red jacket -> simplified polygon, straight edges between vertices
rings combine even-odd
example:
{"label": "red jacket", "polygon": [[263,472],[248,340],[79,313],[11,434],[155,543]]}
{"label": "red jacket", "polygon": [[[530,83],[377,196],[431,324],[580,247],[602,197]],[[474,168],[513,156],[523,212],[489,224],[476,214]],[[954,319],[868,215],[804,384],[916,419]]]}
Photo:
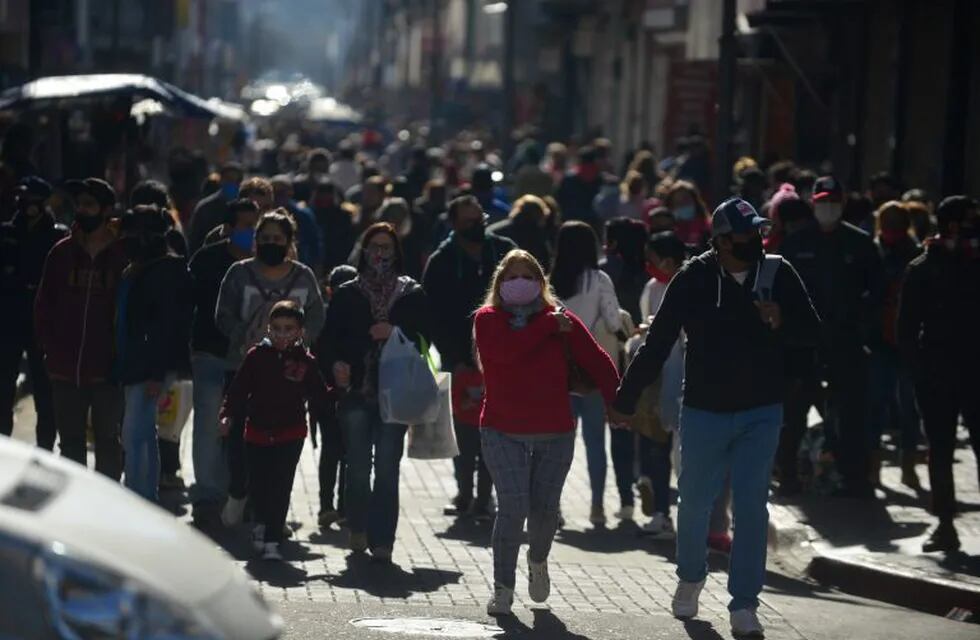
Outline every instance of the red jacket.
{"label": "red jacket", "polygon": [[619,379],[614,363],[593,338],[583,323],[571,313],[566,312],[572,323],[571,333],[560,333],[557,319],[547,309],[532,317],[524,329],[516,330],[509,325],[512,314],[502,309],[485,307],[477,311],[474,321],[475,338],[485,378],[485,398],[480,425],[506,433],[525,435],[572,432],[575,427],[570,406],[568,383],[568,364],[565,347],[566,342],[575,361],[595,382],[607,405],[613,403]]}
{"label": "red jacket", "polygon": [[35,327],[40,345],[46,357],[46,367],[51,378],[80,385],[107,380],[110,376],[114,353],[114,329],[117,289],[128,260],[120,243],[114,242],[104,249],[93,259],[74,237],[70,236],[57,243],[48,254],[35,301]]}
{"label": "red jacket", "polygon": [[280,352],[265,339],[249,351],[228,390],[221,411],[221,417],[232,421],[245,418],[245,442],[261,445],[272,445],[305,439],[307,431],[307,400],[314,414],[327,414],[333,410],[334,394],[325,382],[313,355],[303,347],[296,346]]}

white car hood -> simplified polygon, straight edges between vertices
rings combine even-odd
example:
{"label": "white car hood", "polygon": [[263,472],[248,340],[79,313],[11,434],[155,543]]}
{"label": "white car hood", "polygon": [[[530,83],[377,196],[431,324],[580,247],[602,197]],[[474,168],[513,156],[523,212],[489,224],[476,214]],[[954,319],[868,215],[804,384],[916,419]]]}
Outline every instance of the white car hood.
{"label": "white car hood", "polygon": [[[243,571],[210,539],[175,519],[173,515],[99,474],[31,446],[0,436],[0,530],[49,546],[56,543],[62,544],[70,555],[136,579],[157,593],[191,607],[211,598],[232,581],[244,582]],[[33,510],[8,505],[10,498],[24,482],[25,476],[58,481],[60,488],[50,500]]]}

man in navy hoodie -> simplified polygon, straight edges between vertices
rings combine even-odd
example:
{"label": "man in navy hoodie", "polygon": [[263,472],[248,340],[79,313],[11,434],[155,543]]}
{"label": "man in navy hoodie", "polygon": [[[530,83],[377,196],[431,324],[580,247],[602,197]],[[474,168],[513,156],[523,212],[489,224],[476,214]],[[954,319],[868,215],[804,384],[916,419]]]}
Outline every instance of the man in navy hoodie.
{"label": "man in navy hoodie", "polygon": [[816,343],[820,320],[797,273],[789,263],[779,258],[772,277],[767,280],[760,229],[770,223],[745,201],[734,197],[718,206],[712,217],[712,249],[685,264],[671,282],[645,341],[623,378],[609,421],[614,424],[628,422],[644,389],[656,380],[682,329],[687,337],[683,405],[679,433],[681,440],[677,553],[679,583],[673,601],[673,614],[680,618],[694,618],[707,572],[706,559],[710,512],[727,473],[731,480],[734,518],[738,524],[733,541],[729,577],[731,624],[734,635],[761,635],[764,631],[755,613],[765,573],[768,514],[766,505],[771,471],[783,420],[784,354],[787,346]]}

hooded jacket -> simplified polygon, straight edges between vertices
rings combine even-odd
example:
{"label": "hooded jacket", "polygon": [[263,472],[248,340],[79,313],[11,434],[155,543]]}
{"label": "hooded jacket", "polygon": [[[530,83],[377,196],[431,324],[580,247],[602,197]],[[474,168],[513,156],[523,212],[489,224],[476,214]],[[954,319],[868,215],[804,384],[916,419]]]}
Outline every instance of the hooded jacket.
{"label": "hooded jacket", "polygon": [[333,393],[324,380],[314,356],[303,346],[295,345],[283,351],[277,350],[267,338],[249,351],[228,389],[220,415],[232,421],[245,420],[245,442],[267,446],[305,439],[307,431],[307,401],[312,414],[319,416],[332,412]]}
{"label": "hooded jacket", "polygon": [[980,257],[962,255],[948,249],[940,243],[929,243],[925,252],[909,264],[900,297],[897,322],[899,346],[905,361],[920,383],[938,379],[961,379],[969,374],[976,381],[980,351],[980,335],[977,330],[980,325]]}
{"label": "hooded jacket", "polygon": [[423,277],[423,282],[426,294],[436,312],[432,314],[432,329],[433,339],[442,359],[443,368],[451,372],[459,364],[473,366],[473,314],[482,302],[496,267],[506,254],[517,247],[511,240],[488,233],[485,238],[479,261],[472,259],[457,243],[453,234],[443,241],[430,258]]}
{"label": "hooded jacket", "polygon": [[118,341],[118,380],[124,384],[134,384],[149,381],[162,381],[168,373],[186,374],[189,370],[189,344],[191,319],[193,306],[191,279],[182,257],[166,255],[144,264],[131,266],[124,272],[119,294],[117,322]]}
{"label": "hooded jacket", "polygon": [[48,374],[54,379],[72,382],[78,386],[109,380],[114,356],[114,329],[117,289],[128,260],[120,243],[115,240],[92,259],[75,236],[69,236],[56,244],[48,255],[37,293],[34,318],[37,337],[45,355]]}
{"label": "hooded jacket", "polygon": [[629,366],[620,387],[615,407],[624,414],[633,414],[642,391],[658,377],[683,328],[687,338],[683,405],[697,409],[721,413],[743,411],[783,402],[786,348],[813,345],[818,339],[820,320],[796,271],[784,260],[776,272],[771,299],[781,307],[782,326],[775,330],[764,324],[754,303],[753,287],[759,272],[759,262],[749,272],[741,285],[721,267],[716,252],[711,250],[687,262],[670,282],[661,305],[651,325],[645,342]]}

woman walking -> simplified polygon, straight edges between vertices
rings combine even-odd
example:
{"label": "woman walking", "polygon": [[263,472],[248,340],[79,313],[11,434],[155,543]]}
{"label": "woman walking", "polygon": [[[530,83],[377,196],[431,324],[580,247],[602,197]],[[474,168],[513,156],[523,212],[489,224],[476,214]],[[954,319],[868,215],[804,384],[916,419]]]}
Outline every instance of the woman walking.
{"label": "woman walking", "polygon": [[[269,314],[276,302],[291,300],[303,307],[306,340],[313,343],[322,329],[325,311],[320,287],[312,270],[295,260],[296,226],[286,210],[279,208],[262,216],[255,229],[255,257],[235,263],[227,272],[221,284],[215,314],[216,327],[229,339],[227,365],[231,373],[239,369],[248,351],[266,337]],[[241,521],[247,494],[247,480],[243,420],[232,424],[228,436],[228,450],[230,479],[229,496],[221,515],[222,522],[228,527]]]}
{"label": "woman walking", "polygon": [[[426,298],[421,286],[406,275],[402,249],[395,228],[388,223],[377,223],[366,230],[357,249],[357,277],[333,292],[328,312],[325,337],[335,358],[331,368],[334,387],[347,391],[338,404],[338,419],[347,448],[347,475],[345,489],[345,513],[350,533],[350,548],[357,553],[369,549],[376,560],[390,562],[398,522],[400,461],[403,454],[406,425],[382,422],[378,401],[378,368],[382,347],[396,327],[412,341],[430,340]],[[372,469],[374,473],[373,488],[371,484]]]}
{"label": "woman walking", "polygon": [[[618,334],[625,338],[619,304],[613,282],[609,276],[598,268],[598,240],[591,226],[578,221],[564,223],[559,231],[556,255],[550,279],[555,294],[562,303],[583,322],[593,337],[601,329],[610,334]],[[592,493],[590,523],[602,526],[606,521],[603,503],[607,468],[606,425],[605,407],[601,393],[595,390],[585,394],[573,394],[571,398],[573,415],[577,423],[581,422],[583,440],[586,446],[587,465]],[[620,518],[631,519],[634,501],[632,486],[632,458],[620,460],[613,457],[621,501]]]}
{"label": "woman walking", "polygon": [[562,489],[574,455],[574,423],[568,398],[570,360],[596,384],[607,404],[614,398],[618,377],[613,362],[591,336],[587,328],[573,313],[560,309],[539,263],[528,252],[518,250],[510,251],[497,268],[485,304],[477,311],[474,321],[475,342],[484,373],[486,394],[481,421],[482,452],[497,491],[499,506],[492,536],[495,592],[486,609],[490,615],[507,615],[511,612],[517,562],[525,519],[529,538],[528,564],[530,597],[535,602],[545,602],[551,590],[547,562],[557,525]]}

